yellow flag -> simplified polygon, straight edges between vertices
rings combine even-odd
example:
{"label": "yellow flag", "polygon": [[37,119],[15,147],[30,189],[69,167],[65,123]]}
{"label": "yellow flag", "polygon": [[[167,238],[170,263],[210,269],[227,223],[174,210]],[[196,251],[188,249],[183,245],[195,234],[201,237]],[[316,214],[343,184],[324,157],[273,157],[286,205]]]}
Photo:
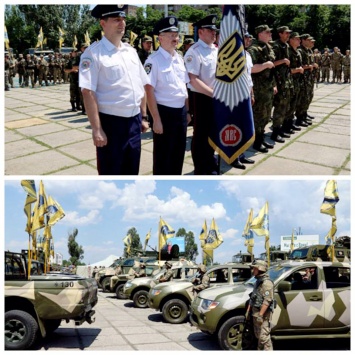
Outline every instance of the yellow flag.
{"label": "yellow flag", "polygon": [[207,225],[206,220],[205,220],[200,233],[199,239],[201,243],[201,247],[202,249],[205,245],[207,234]]}
{"label": "yellow flag", "polygon": [[151,236],[151,229],[146,235],[145,239],[144,250],[145,251],[148,244],[148,242]]}
{"label": "yellow flag", "polygon": [[252,231],[250,230],[250,226],[253,220],[253,209],[251,209],[246,223],[244,228],[242,236],[245,238],[245,242],[244,245],[247,246],[247,252],[252,255],[253,255],[254,240],[254,236]]}
{"label": "yellow flag", "polygon": [[10,47],[8,34],[6,26],[4,26],[4,40],[6,49],[9,49]]}
{"label": "yellow flag", "polygon": [[47,45],[47,38],[44,38],[43,42],[43,46],[46,45]]}
{"label": "yellow flag", "polygon": [[210,229],[207,236],[206,241],[204,248],[205,250],[208,249],[208,250],[215,249],[220,245],[223,243],[223,238],[221,234],[220,234],[216,223],[213,217],[211,224]]}
{"label": "yellow flag", "polygon": [[332,216],[335,216],[335,206],[339,200],[339,198],[337,186],[337,182],[334,180],[328,180],[324,191],[324,199],[322,204],[320,210],[321,213],[328,214]]}
{"label": "yellow flag", "polygon": [[65,33],[60,27],[58,27],[59,33],[59,48],[61,48],[64,41]]}
{"label": "yellow flag", "polygon": [[33,212],[34,212],[32,220],[32,232],[45,226],[45,217],[47,206],[47,198],[45,192],[44,186],[42,181],[41,179],[39,189],[37,205]]}
{"label": "yellow flag", "polygon": [[181,34],[179,34],[179,42],[177,46],[177,49],[180,49],[183,45],[185,35]]}
{"label": "yellow flag", "polygon": [[134,44],[134,42],[138,36],[137,34],[132,31],[130,31],[130,45],[133,46]]}
{"label": "yellow flag", "polygon": [[167,239],[174,237],[175,233],[175,232],[170,225],[169,225],[161,218],[160,217],[159,228],[159,232],[158,230],[159,236],[159,252],[163,246],[167,243]]}
{"label": "yellow flag", "polygon": [[123,239],[124,245],[126,246],[127,250],[127,254],[130,254],[130,250],[132,242],[132,238],[130,234],[129,234],[124,238]]}
{"label": "yellow flag", "polygon": [[159,48],[160,44],[159,40],[157,35],[153,35],[153,37],[154,43],[153,41],[154,46],[154,50],[157,50]]}
{"label": "yellow flag", "polygon": [[44,39],[42,27],[41,27],[38,35],[38,39],[37,41],[36,48],[43,48],[43,43]]}
{"label": "yellow flag", "polygon": [[50,226],[52,226],[65,216],[64,210],[62,209],[61,205],[50,196],[48,196],[47,202],[47,206],[46,211],[49,217],[48,224]]}
{"label": "yellow flag", "polygon": [[72,45],[75,51],[76,49],[77,51],[77,45],[78,43],[76,35],[74,35],[73,45]]}
{"label": "yellow flag", "polygon": [[90,46],[91,41],[89,35],[88,31],[86,31],[86,33],[84,35],[84,41],[87,46]]}

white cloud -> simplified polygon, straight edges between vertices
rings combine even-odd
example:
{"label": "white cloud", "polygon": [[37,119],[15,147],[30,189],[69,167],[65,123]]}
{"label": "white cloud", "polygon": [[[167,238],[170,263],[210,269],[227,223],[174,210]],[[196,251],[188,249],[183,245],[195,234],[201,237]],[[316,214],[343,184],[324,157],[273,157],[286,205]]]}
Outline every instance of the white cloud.
{"label": "white cloud", "polygon": [[91,210],[84,216],[80,216],[78,212],[76,211],[72,211],[66,212],[66,216],[59,222],[57,223],[62,223],[66,225],[81,226],[85,226],[91,224],[96,224],[100,222],[101,221],[101,217],[99,215],[99,211],[97,210]]}

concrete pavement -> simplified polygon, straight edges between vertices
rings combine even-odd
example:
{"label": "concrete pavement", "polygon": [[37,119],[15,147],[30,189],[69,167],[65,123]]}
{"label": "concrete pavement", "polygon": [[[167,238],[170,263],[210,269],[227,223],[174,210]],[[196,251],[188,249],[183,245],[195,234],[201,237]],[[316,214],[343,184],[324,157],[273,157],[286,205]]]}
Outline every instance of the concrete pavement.
{"label": "concrete pavement", "polygon": [[[90,125],[86,116],[78,112],[71,112],[69,98],[69,83],[45,87],[23,88],[16,87],[5,93],[5,175],[97,175],[95,153],[95,148],[92,143]],[[235,169],[224,162],[221,165],[221,174],[226,175],[350,175],[350,125],[351,117],[349,84],[329,84],[320,83],[316,89],[314,97],[309,113],[315,116],[312,125],[294,134],[282,144],[277,142],[275,147],[266,154],[259,153],[250,148],[245,155],[255,160],[255,164],[247,166],[246,170]],[[140,170],[140,175],[152,175],[152,132],[142,133],[142,152]],[[183,175],[194,175],[190,147],[193,128],[189,127],[188,132]],[[271,133],[270,124],[266,131],[268,138]]]}

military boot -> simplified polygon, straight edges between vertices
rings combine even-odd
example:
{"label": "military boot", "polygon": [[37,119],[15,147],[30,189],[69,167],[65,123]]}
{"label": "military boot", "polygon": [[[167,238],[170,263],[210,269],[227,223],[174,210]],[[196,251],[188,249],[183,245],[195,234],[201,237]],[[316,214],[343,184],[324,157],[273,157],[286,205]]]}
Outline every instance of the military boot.
{"label": "military boot", "polygon": [[72,110],[72,112],[77,112],[77,110],[75,106],[75,103],[73,102],[71,102]]}
{"label": "military boot", "polygon": [[256,133],[255,142],[254,140],[253,148],[257,151],[261,152],[262,153],[267,153],[268,151],[268,149],[264,146],[263,141],[263,135],[257,134]]}
{"label": "military boot", "polygon": [[280,143],[284,143],[285,141],[280,135],[281,129],[280,125],[279,127],[273,127],[273,132],[270,137],[270,138],[276,142]]}

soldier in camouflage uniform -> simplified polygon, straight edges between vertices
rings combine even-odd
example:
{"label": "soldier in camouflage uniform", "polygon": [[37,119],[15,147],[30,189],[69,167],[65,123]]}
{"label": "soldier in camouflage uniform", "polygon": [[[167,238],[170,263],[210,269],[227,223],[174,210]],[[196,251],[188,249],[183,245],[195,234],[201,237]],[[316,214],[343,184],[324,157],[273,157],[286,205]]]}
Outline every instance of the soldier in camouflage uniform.
{"label": "soldier in camouflage uniform", "polygon": [[251,46],[247,49],[253,61],[252,76],[255,102],[252,108],[253,110],[255,133],[255,141],[253,147],[256,150],[263,153],[267,153],[269,148],[273,148],[273,146],[264,141],[264,134],[265,128],[271,117],[271,113],[274,93],[276,92],[276,84],[271,71],[274,67],[275,55],[271,47],[268,43],[272,38],[271,33],[271,29],[266,25],[261,25],[255,28],[257,39],[252,42]]}
{"label": "soldier in camouflage uniform", "polygon": [[166,270],[164,274],[158,279],[159,283],[171,281],[173,277],[172,265],[169,261],[165,262],[165,266]]}
{"label": "soldier in camouflage uniform", "polygon": [[61,64],[62,66],[61,60],[59,56],[59,53],[55,52],[55,57],[53,61],[53,83],[56,84],[61,84]]}
{"label": "soldier in camouflage uniform", "polygon": [[290,44],[289,52],[290,68],[292,83],[292,87],[290,99],[290,104],[288,109],[286,113],[283,129],[290,134],[290,130],[297,131],[301,130],[301,128],[294,124],[294,115],[296,110],[296,106],[299,98],[301,83],[300,84],[301,76],[304,71],[302,65],[302,59],[301,55],[297,49],[300,44],[300,37],[298,32],[291,32],[289,39],[289,46]]}
{"label": "soldier in camouflage uniform", "polygon": [[273,71],[277,86],[277,93],[274,97],[273,103],[274,107],[273,116],[273,132],[270,138],[276,142],[283,143],[286,141],[282,138],[290,138],[290,133],[293,133],[286,121],[286,112],[288,111],[290,103],[290,98],[292,87],[292,81],[289,67],[290,63],[289,58],[289,46],[287,42],[292,31],[286,26],[282,26],[276,29],[280,37],[273,44],[273,50],[275,54],[275,59],[274,63],[275,69]]}
{"label": "soldier in camouflage uniform", "polygon": [[210,287],[210,279],[208,275],[206,275],[207,269],[205,265],[201,264],[200,264],[197,270],[199,274],[199,276],[192,279],[191,282],[194,284],[193,289],[194,296],[196,296],[198,293],[207,288]]}
{"label": "soldier in camouflage uniform", "polygon": [[8,55],[9,65],[9,73],[8,80],[11,87],[12,88],[14,87],[13,78],[15,76],[16,68],[16,60],[10,55]]}
{"label": "soldier in camouflage uniform", "polygon": [[81,109],[80,105],[80,101],[79,76],[79,70],[80,58],[75,50],[73,50],[71,54],[71,57],[65,68],[65,74],[66,72],[69,76],[70,84],[69,90],[70,88],[70,102],[72,107],[72,111],[75,112]]}
{"label": "soldier in camouflage uniform", "polygon": [[313,68],[313,64],[311,63],[311,59],[312,51],[309,51],[308,47],[310,44],[309,39],[312,38],[309,34],[304,34],[300,36],[301,40],[301,45],[298,49],[301,55],[302,59],[302,66],[305,72],[301,76],[301,86],[300,90],[299,99],[297,103],[296,112],[297,121],[296,119],[296,125],[304,127],[307,127],[312,124],[311,120],[307,120],[307,111],[310,104],[310,98],[312,94],[313,88],[312,72]]}
{"label": "soldier in camouflage uniform", "polygon": [[5,91],[10,91],[9,74],[10,64],[9,55],[6,54],[5,57],[4,69],[5,69],[4,73],[5,87],[4,85]]}
{"label": "soldier in camouflage uniform", "polygon": [[137,277],[145,277],[146,275],[145,267],[146,269],[146,267],[144,263],[139,263],[135,262],[135,265],[129,270],[127,279],[130,280],[132,280]]}
{"label": "soldier in camouflage uniform", "polygon": [[52,53],[51,52],[48,56],[48,80],[51,81],[52,81],[53,85],[55,84],[54,75],[54,60],[55,60]]}
{"label": "soldier in camouflage uniform", "polygon": [[266,272],[267,272],[268,267],[266,262],[262,260],[254,260],[251,266],[253,275],[256,279],[253,290],[251,294],[249,303],[246,314],[246,318],[249,319],[251,311],[251,314],[253,322],[253,327],[255,336],[258,341],[257,348],[259,350],[273,350],[273,347],[270,335],[271,326],[270,325],[273,309],[274,297],[273,283]]}
{"label": "soldier in camouflage uniform", "polygon": [[351,76],[350,74],[351,58],[350,54],[350,50],[346,50],[345,55],[342,61],[343,67],[344,83],[350,83]]}
{"label": "soldier in camouflage uniform", "polygon": [[332,54],[331,55],[331,65],[333,73],[333,79],[332,83],[337,82],[341,82],[342,62],[342,57],[343,57],[338,47],[334,47],[334,50]]}
{"label": "soldier in camouflage uniform", "polygon": [[19,77],[19,85],[20,87],[24,87],[25,85],[25,70],[26,62],[24,58],[23,59],[23,54],[19,54],[19,59],[17,63],[17,70]]}
{"label": "soldier in camouflage uniform", "polygon": [[314,76],[317,83],[319,83],[320,79],[320,74],[321,62],[322,56],[318,49],[314,49],[313,56],[314,54],[314,60],[318,67],[314,72]]}
{"label": "soldier in camouflage uniform", "polygon": [[328,50],[324,50],[324,52],[321,58],[321,70],[322,78],[321,82],[325,82],[326,79],[329,84],[330,75],[331,59],[331,58]]}
{"label": "soldier in camouflage uniform", "polygon": [[[316,76],[319,68],[318,63],[317,63],[313,52],[313,48],[316,40],[312,37],[308,40],[309,45],[308,49],[311,65],[313,66],[311,78],[311,90],[309,98],[308,96],[309,103],[308,108],[311,103],[313,99],[314,95],[314,89],[316,80]],[[308,114],[308,112],[307,111],[306,116],[308,118],[314,119],[315,117]]]}
{"label": "soldier in camouflage uniform", "polygon": [[[48,62],[44,59],[43,55],[40,55],[40,57],[38,61],[37,60],[37,65],[39,72],[38,76],[39,78],[39,85],[42,86],[46,85],[46,86],[50,85],[48,83],[47,75],[48,69]],[[44,80],[44,84],[43,82]]]}
{"label": "soldier in camouflage uniform", "polygon": [[137,52],[139,57],[142,64],[143,65],[148,57],[152,52],[152,45],[153,41],[152,37],[148,36],[143,36],[141,44],[142,48],[137,49]]}
{"label": "soldier in camouflage uniform", "polygon": [[25,69],[26,71],[25,82],[25,86],[29,86],[29,80],[31,81],[31,85],[33,89],[35,85],[34,76],[34,70],[36,66],[36,64],[34,60],[32,58],[30,54],[29,54],[27,55],[26,56],[26,65]]}

